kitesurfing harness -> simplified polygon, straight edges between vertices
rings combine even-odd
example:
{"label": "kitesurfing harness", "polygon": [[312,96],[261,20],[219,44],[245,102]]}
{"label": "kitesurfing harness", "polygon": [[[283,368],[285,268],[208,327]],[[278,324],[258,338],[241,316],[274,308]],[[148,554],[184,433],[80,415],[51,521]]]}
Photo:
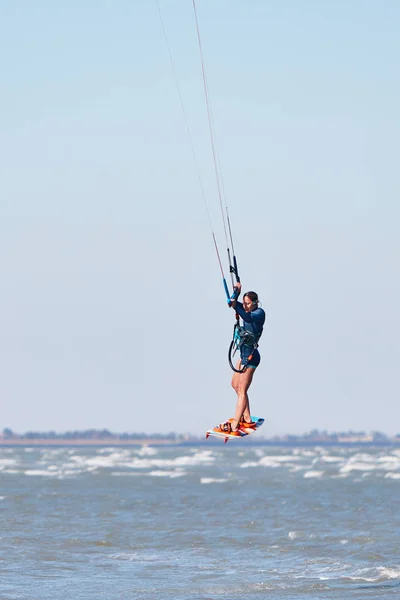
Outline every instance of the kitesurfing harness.
{"label": "kitesurfing harness", "polygon": [[[240,325],[239,314],[236,312],[236,319],[233,330],[233,338],[229,346],[228,357],[229,364],[233,372],[242,373],[246,370],[248,363],[252,360],[254,351],[258,346],[258,342],[261,336],[261,333],[257,333],[252,322],[250,324],[253,330],[252,332]],[[237,351],[241,349],[242,345],[248,347],[251,351],[244,364],[242,363],[242,369],[237,369],[234,365],[234,358]]]}

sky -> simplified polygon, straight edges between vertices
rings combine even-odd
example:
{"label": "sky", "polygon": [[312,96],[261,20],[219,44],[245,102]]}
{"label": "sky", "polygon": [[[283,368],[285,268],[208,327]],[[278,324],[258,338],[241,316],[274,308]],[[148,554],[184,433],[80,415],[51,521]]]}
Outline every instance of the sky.
{"label": "sky", "polygon": [[[72,0],[64,2],[22,0],[0,4],[0,294],[1,428],[10,427],[14,432],[107,428],[116,432],[189,432],[197,435],[234,414],[235,399],[227,357],[235,313],[227,307],[202,192],[202,186],[226,269],[225,247],[209,133],[192,0]],[[243,287],[257,291],[267,314],[267,325],[260,343],[261,361],[250,391],[251,413],[265,417],[264,435],[300,434],[314,428],[331,431],[378,430],[391,434],[400,433],[400,278],[400,224],[399,116],[400,4],[395,0],[338,0],[332,3],[315,0],[197,0],[197,10],[218,152]],[[191,134],[186,128],[178,87]]]}

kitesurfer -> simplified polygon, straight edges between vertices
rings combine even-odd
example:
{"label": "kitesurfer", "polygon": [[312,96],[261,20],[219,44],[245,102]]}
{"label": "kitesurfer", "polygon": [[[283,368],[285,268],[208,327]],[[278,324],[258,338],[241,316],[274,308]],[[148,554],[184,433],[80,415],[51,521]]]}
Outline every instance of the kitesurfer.
{"label": "kitesurfer", "polygon": [[[229,433],[233,433],[238,430],[240,426],[251,427],[251,416],[249,403],[248,390],[251,384],[255,371],[259,364],[261,359],[258,349],[258,342],[261,336],[265,320],[265,312],[259,305],[258,295],[253,291],[249,291],[243,295],[243,303],[235,299],[231,303],[232,307],[243,321],[243,326],[241,329],[243,337],[242,341],[239,346],[241,357],[236,366],[236,370],[233,375],[232,380],[232,386],[237,394],[237,401],[235,414],[234,418],[221,425],[221,429]],[[236,296],[238,298],[241,291],[241,283],[238,282],[235,286]]]}

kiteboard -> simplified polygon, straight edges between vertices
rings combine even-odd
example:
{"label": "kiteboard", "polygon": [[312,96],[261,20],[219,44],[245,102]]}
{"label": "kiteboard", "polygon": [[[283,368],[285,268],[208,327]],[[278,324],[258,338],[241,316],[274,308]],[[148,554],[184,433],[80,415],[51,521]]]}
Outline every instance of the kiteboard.
{"label": "kiteboard", "polygon": [[[210,436],[219,437],[224,439],[224,443],[231,439],[237,439],[237,440],[252,434],[264,423],[264,419],[256,416],[251,416],[252,425],[247,427],[245,423],[240,424],[238,431],[228,433],[222,430],[218,425],[211,429],[206,432],[206,439]],[[231,422],[232,420],[231,418],[226,422]]]}

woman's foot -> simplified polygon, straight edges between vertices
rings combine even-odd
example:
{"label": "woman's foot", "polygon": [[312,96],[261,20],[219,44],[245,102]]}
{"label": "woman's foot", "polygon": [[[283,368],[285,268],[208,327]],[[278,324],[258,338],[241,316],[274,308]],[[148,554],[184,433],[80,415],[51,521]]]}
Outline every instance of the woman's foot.
{"label": "woman's foot", "polygon": [[240,425],[240,429],[245,430],[255,430],[256,428],[256,424],[255,422],[251,422],[247,423],[248,422],[241,422]]}
{"label": "woman's foot", "polygon": [[219,429],[220,427],[220,430],[226,433],[231,434],[237,433],[239,430],[239,423],[236,419],[232,418],[225,422],[220,424]]}
{"label": "woman's foot", "polygon": [[233,433],[238,431],[239,429],[239,421],[236,419],[233,418],[229,420],[229,421],[231,425],[231,432]]}
{"label": "woman's foot", "polygon": [[255,427],[256,423],[250,420],[250,421],[245,420],[243,416],[240,421],[240,427],[253,428]]}

